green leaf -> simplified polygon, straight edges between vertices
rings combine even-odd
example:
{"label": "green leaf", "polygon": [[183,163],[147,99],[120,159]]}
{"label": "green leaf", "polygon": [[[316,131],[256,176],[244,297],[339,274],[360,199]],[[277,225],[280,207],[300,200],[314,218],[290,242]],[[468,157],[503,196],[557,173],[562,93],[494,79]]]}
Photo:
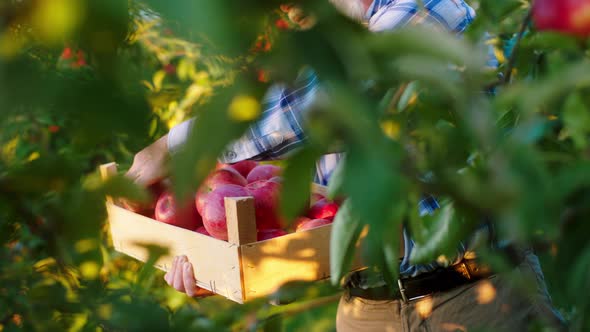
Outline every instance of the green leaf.
{"label": "green leaf", "polygon": [[283,331],[283,319],[282,315],[275,315],[266,319],[263,324],[263,331],[266,332],[273,332],[277,331],[278,332]]}
{"label": "green leaf", "polygon": [[353,146],[347,154],[345,168],[345,179],[343,187],[345,195],[351,198],[354,210],[362,220],[378,233],[384,229],[384,220],[391,220],[392,203],[405,200],[404,194],[407,189],[407,184],[399,163],[401,152],[396,142],[390,141],[379,145],[364,148]]}
{"label": "green leaf", "polygon": [[413,55],[409,56],[403,56],[393,62],[394,69],[403,79],[410,80],[417,80],[424,82],[441,90],[454,100],[463,100],[465,97],[463,91],[461,91],[461,85],[457,76],[457,72],[450,69],[447,62],[418,55]]}
{"label": "green leaf", "polygon": [[146,0],[147,3],[168,21],[176,24],[184,34],[191,36],[197,33],[210,44],[214,46],[218,54],[228,54],[235,55],[248,49],[250,43],[254,40],[262,22],[262,14],[270,12],[269,2],[250,2],[238,3],[222,0],[213,2],[202,0],[180,0],[172,4],[158,0]]}
{"label": "green leaf", "polygon": [[385,34],[372,34],[367,37],[367,47],[377,55],[386,59],[390,59],[401,55],[405,56],[418,55],[424,58],[428,57],[443,62],[448,62],[466,67],[470,69],[479,71],[484,65],[485,56],[479,51],[470,45],[464,40],[456,38],[450,34],[441,32],[433,32],[432,30],[418,27],[403,29],[389,32]]}
{"label": "green leaf", "polygon": [[144,248],[149,252],[148,259],[143,265],[137,276],[136,284],[135,282],[136,287],[148,288],[152,286],[154,282],[155,274],[156,270],[155,263],[163,256],[169,254],[169,248],[162,247],[155,245],[147,243],[135,243],[135,245],[140,246]]}
{"label": "green leaf", "polygon": [[360,220],[357,216],[353,214],[351,201],[347,198],[341,206],[334,220],[332,228],[330,247],[330,271],[332,284],[339,285],[341,279],[349,271],[354,255],[356,244],[362,229]]}
{"label": "green leaf", "polygon": [[314,148],[308,146],[299,151],[289,159],[287,166],[284,172],[284,180],[282,186],[280,205],[282,214],[289,220],[292,220],[304,211],[310,196],[310,186],[312,181],[315,168],[315,163],[321,154]]}
{"label": "green leaf", "polygon": [[423,238],[428,239],[423,243],[416,242],[411,254],[410,260],[412,264],[428,263],[443,255],[452,260],[453,256],[456,252],[460,241],[464,239],[469,230],[465,223],[464,218],[459,215],[452,203],[447,203],[442,207],[431,215],[422,216],[428,234]]}
{"label": "green leaf", "polygon": [[[177,197],[184,198],[194,191],[216,165],[217,159],[223,153],[227,158],[236,155],[236,151],[230,151],[226,149],[231,141],[239,138],[248,128],[250,121],[234,121],[230,116],[228,109],[234,97],[253,90],[239,84],[230,89],[220,92],[208,106],[206,110],[197,117],[187,142],[178,152],[172,155],[171,165],[174,190]],[[253,91],[252,95],[258,97],[261,91]]]}
{"label": "green leaf", "polygon": [[[483,15],[484,13],[494,20],[498,20],[502,19],[510,13],[523,6],[522,5],[521,1],[515,0],[498,0],[493,2],[483,1],[479,3],[481,7],[480,9]],[[478,16],[480,14],[478,10]]]}
{"label": "green leaf", "polygon": [[74,183],[81,172],[81,167],[73,160],[68,160],[65,158],[50,155],[46,157],[43,156],[26,164],[12,168],[6,175],[0,178],[1,184],[4,190],[23,193],[61,191]]}
{"label": "green leaf", "polygon": [[586,161],[579,161],[571,165],[568,165],[562,169],[552,178],[550,187],[554,189],[553,191],[555,199],[560,201],[565,199],[570,195],[574,194],[578,190],[590,186],[590,162]]}
{"label": "green leaf", "polygon": [[563,35],[565,34],[554,32],[539,32],[531,35],[530,38],[524,38],[521,43],[521,47],[524,48],[536,50],[541,49],[546,49],[549,51],[553,51],[557,49],[564,50],[571,52],[579,51],[579,42],[577,38],[573,36]]}
{"label": "green leaf", "polygon": [[559,98],[563,97],[570,93],[571,91],[582,87],[586,87],[590,86],[590,63],[583,61],[572,63],[566,65],[545,79],[532,84],[530,83],[514,85],[508,88],[501,93],[497,102],[500,106],[513,103],[521,106],[522,113],[533,113],[543,109]]}
{"label": "green leaf", "polygon": [[397,105],[396,105],[398,110],[401,111],[405,110],[408,106],[410,102],[410,100],[416,96],[420,87],[418,81],[414,81],[409,83],[403,92],[401,96]]}
{"label": "green leaf", "polygon": [[583,101],[579,93],[572,93],[567,99],[564,106],[563,115],[563,119],[565,126],[565,130],[571,137],[578,149],[585,149],[588,145],[588,135],[590,132],[590,110]]}
{"label": "green leaf", "polygon": [[387,222],[385,222],[384,230],[382,234],[382,248],[385,266],[384,275],[389,282],[392,282],[398,278],[399,270],[399,262],[400,254],[399,250],[400,246],[400,242],[402,239],[402,222],[407,209],[407,205],[405,201],[397,201],[392,204],[391,219]]}
{"label": "green leaf", "polygon": [[[146,203],[153,199],[148,191],[144,188],[136,184],[129,178],[125,176],[121,175],[116,175],[108,178],[102,185],[101,190],[105,195],[120,198],[127,198],[133,201],[141,203]],[[87,186],[91,186],[88,181],[86,181]]]}
{"label": "green leaf", "polygon": [[339,163],[336,168],[332,173],[328,187],[327,194],[329,199],[333,200],[339,196],[343,194],[344,173],[345,169],[345,159],[341,159]]}

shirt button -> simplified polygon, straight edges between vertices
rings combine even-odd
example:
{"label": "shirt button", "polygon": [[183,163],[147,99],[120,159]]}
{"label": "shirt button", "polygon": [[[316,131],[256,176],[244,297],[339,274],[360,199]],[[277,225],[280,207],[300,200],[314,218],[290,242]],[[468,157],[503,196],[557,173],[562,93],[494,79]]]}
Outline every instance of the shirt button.
{"label": "shirt button", "polygon": [[229,160],[233,160],[235,159],[237,155],[236,154],[234,151],[226,151],[225,153],[225,157]]}
{"label": "shirt button", "polygon": [[277,132],[275,131],[268,135],[268,140],[271,146],[275,147],[281,144],[284,140],[284,136],[279,132]]}

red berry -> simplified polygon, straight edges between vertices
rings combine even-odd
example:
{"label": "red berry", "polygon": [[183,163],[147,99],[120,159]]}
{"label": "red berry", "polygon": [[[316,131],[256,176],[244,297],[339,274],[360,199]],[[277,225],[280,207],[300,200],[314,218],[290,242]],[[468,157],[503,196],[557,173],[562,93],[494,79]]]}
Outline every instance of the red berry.
{"label": "red berry", "polygon": [[261,69],[259,69],[257,74],[257,78],[259,82],[265,83],[269,82],[269,80],[267,72]]}
{"label": "red berry", "polygon": [[76,67],[82,67],[86,65],[87,65],[86,60],[83,58],[79,58],[76,62],[76,64],[75,62]]}
{"label": "red berry", "polygon": [[263,44],[262,46],[263,41],[261,40],[257,40],[254,47],[254,51],[259,52],[263,50]]}
{"label": "red berry", "polygon": [[278,19],[275,23],[275,26],[280,29],[283,30],[289,29],[289,23],[282,19]]}
{"label": "red berry", "polygon": [[60,57],[62,59],[66,60],[71,59],[73,55],[70,47],[66,47],[63,51]]}
{"label": "red berry", "polygon": [[176,67],[172,64],[166,64],[163,69],[164,69],[165,72],[170,75],[174,75],[176,72]]}

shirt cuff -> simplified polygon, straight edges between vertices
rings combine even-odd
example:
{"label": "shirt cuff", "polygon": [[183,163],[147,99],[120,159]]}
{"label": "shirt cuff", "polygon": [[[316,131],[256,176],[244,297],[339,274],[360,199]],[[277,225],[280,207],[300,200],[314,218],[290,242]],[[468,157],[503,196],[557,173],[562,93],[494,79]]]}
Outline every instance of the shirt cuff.
{"label": "shirt cuff", "polygon": [[194,123],[195,119],[194,118],[189,120],[185,121],[174,127],[169,131],[167,143],[169,152],[174,153],[178,151],[187,141]]}

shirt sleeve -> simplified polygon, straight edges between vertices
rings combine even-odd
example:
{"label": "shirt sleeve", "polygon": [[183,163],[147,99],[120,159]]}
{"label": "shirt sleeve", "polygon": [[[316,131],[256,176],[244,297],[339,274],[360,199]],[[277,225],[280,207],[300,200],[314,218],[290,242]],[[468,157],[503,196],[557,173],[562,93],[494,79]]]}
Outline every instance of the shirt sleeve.
{"label": "shirt sleeve", "polygon": [[[300,146],[305,141],[304,124],[307,114],[316,98],[319,87],[315,73],[309,69],[304,69],[292,85],[278,84],[271,86],[262,100],[263,111],[261,118],[251,126],[248,129],[242,137],[230,143],[219,158],[221,163],[234,163],[245,159],[260,160],[270,160],[283,158]],[[175,153],[187,141],[195,119],[191,119],[172,128],[168,135],[168,148],[171,153]]]}
{"label": "shirt sleeve", "polygon": [[178,151],[185,143],[187,141],[195,119],[193,117],[192,119],[185,121],[174,127],[170,130],[168,134],[167,143],[168,149],[170,153],[174,153]]}
{"label": "shirt sleeve", "polygon": [[425,26],[436,30],[453,32],[460,35],[475,18],[475,12],[468,4],[461,0],[449,0],[425,1],[422,8],[420,1],[412,0],[400,0],[398,1],[392,1],[376,10],[369,20],[369,30],[376,32],[387,31],[405,27],[407,25],[416,25]]}
{"label": "shirt sleeve", "polygon": [[304,128],[306,119],[313,103],[316,99],[319,87],[315,73],[309,69],[305,69],[298,77],[292,86],[282,85],[275,85],[269,89],[263,101],[263,113],[260,119],[248,129],[242,137],[230,143],[219,159],[224,163],[234,163],[244,159],[261,160],[283,159],[300,146],[306,139]]}

